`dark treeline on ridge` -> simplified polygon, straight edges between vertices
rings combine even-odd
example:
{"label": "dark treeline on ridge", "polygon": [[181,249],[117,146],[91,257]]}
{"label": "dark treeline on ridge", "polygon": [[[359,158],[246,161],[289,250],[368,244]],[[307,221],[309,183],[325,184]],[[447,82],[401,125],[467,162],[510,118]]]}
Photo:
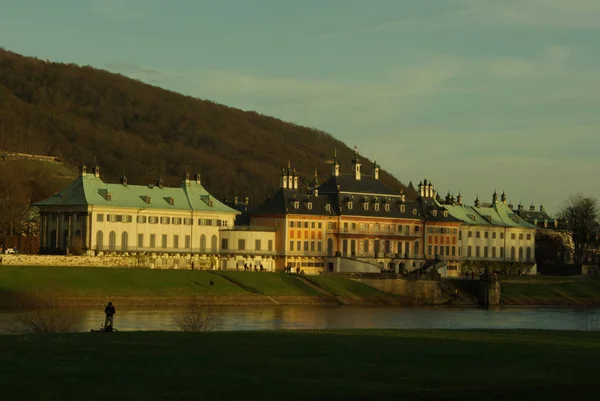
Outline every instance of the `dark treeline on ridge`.
{"label": "dark treeline on ridge", "polygon": [[[182,172],[201,172],[203,182],[216,197],[250,196],[254,203],[261,201],[277,188],[282,166],[287,165],[289,158],[298,171],[302,182],[311,182],[315,167],[321,180],[330,175],[334,148],[338,149],[338,157],[342,164],[342,172],[349,172],[353,150],[327,133],[299,126],[253,112],[247,112],[165,90],[116,74],[86,66],[49,62],[19,55],[0,48],[0,151],[13,151],[56,156],[73,166],[82,162],[91,165],[96,159],[106,180],[115,181],[124,174],[132,184],[149,184],[162,175],[166,185],[178,185]],[[384,171],[380,178],[393,189],[405,187]],[[363,165],[364,173],[370,173],[372,161],[365,159]]]}

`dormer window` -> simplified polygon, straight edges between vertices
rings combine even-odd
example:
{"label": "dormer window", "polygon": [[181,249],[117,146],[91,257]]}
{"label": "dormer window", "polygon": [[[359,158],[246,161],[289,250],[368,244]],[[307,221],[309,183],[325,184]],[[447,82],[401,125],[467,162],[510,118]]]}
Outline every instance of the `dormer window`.
{"label": "dormer window", "polygon": [[364,202],[363,205],[365,211],[368,211],[369,209],[369,204],[368,202]]}
{"label": "dormer window", "polygon": [[387,212],[391,211],[390,210],[390,206],[389,204],[385,204],[384,206],[384,210]]}
{"label": "dormer window", "polygon": [[326,204],[325,206],[325,210],[328,212],[332,211],[331,210],[331,206],[330,204]]}
{"label": "dormer window", "polygon": [[150,204],[151,202],[151,197],[146,195],[145,196],[141,196],[141,198],[146,204]]}
{"label": "dormer window", "polygon": [[379,211],[379,203],[376,203],[374,206],[375,211]]}
{"label": "dormer window", "polygon": [[353,202],[351,201],[349,201],[347,205],[348,209],[351,210],[353,206]]}
{"label": "dormer window", "polygon": [[299,209],[299,201],[294,201],[293,205],[294,207],[294,209]]}
{"label": "dormer window", "polygon": [[444,217],[448,217],[448,211],[444,211],[443,214]]}
{"label": "dormer window", "polygon": [[169,205],[174,205],[174,198],[172,197],[168,197],[164,199],[168,202]]}
{"label": "dormer window", "polygon": [[437,210],[433,210],[432,213],[435,218],[437,215]]}
{"label": "dormer window", "polygon": [[107,193],[106,196],[106,200],[108,201],[112,201],[112,193]]}
{"label": "dormer window", "polygon": [[417,209],[413,209],[413,215],[415,215],[416,217],[417,213]]}
{"label": "dormer window", "polygon": [[405,205],[400,205],[400,211],[401,213],[405,213],[406,210]]}
{"label": "dormer window", "polygon": [[312,202],[308,202],[307,204],[307,208],[310,210],[312,210]]}

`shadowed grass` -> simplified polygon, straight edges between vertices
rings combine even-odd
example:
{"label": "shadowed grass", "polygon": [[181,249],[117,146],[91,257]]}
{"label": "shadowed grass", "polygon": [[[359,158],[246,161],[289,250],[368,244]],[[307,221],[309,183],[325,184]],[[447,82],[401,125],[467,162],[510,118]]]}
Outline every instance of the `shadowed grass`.
{"label": "shadowed grass", "polygon": [[243,332],[187,333],[149,332],[12,336],[0,336],[0,385],[3,390],[3,400],[166,400],[220,399],[225,400],[385,400],[408,399],[431,400],[593,400],[597,399],[597,362],[600,357],[600,333],[577,332],[507,331],[424,331],[354,330],[344,331]]}
{"label": "shadowed grass", "polygon": [[501,282],[501,290],[502,302],[505,304],[560,305],[573,305],[600,304],[600,280],[593,278],[574,278],[570,279],[562,278],[554,278],[552,279],[544,278],[541,280],[526,280],[528,279],[505,281]]}

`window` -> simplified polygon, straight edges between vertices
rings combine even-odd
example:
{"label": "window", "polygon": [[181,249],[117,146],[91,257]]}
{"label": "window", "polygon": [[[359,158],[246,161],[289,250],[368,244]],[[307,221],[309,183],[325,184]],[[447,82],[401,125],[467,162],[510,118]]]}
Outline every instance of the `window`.
{"label": "window", "polygon": [[228,250],[228,240],[227,238],[223,238],[221,241],[221,249],[226,250]]}
{"label": "window", "polygon": [[343,228],[343,232],[348,232],[348,223],[346,222],[344,222]]}
{"label": "window", "polygon": [[492,258],[496,258],[496,247],[492,247]]}
{"label": "window", "polygon": [[168,240],[167,241],[167,236],[168,235],[164,234],[162,236],[162,245],[161,243],[162,248],[167,248],[167,244]]}
{"label": "window", "polygon": [[311,222],[311,228],[314,229],[315,229],[316,225],[316,223],[315,222]]}
{"label": "window", "polygon": [[511,234],[511,239],[514,240],[516,239],[516,234],[514,233]]}
{"label": "window", "polygon": [[488,238],[489,233],[487,231],[485,232],[484,233],[484,238]]}
{"label": "window", "polygon": [[129,215],[125,215],[123,221],[126,223],[131,223],[133,220],[133,216]]}
{"label": "window", "polygon": [[294,241],[290,241],[289,248],[290,251],[294,251]]}
{"label": "window", "polygon": [[190,235],[186,235],[185,238],[185,248],[187,249],[191,248],[191,237]]}
{"label": "window", "polygon": [[468,238],[472,238],[472,232],[470,231],[468,231]]}
{"label": "window", "polygon": [[527,234],[527,240],[531,240],[531,234]]}
{"label": "window", "polygon": [[261,241],[260,239],[256,239],[255,242],[255,250],[260,251],[261,249]]}
{"label": "window", "polygon": [[170,224],[170,219],[171,221],[170,217],[161,217],[160,219],[160,223],[163,224]]}
{"label": "window", "polygon": [[299,201],[294,201],[293,205],[294,209],[298,209],[299,207]]}
{"label": "window", "polygon": [[315,241],[311,241],[310,246],[310,251],[313,252],[315,251]]}
{"label": "window", "polygon": [[351,229],[352,231],[356,231],[356,223],[352,222],[354,223],[351,223]]}
{"label": "window", "polygon": [[389,204],[385,204],[384,207],[385,212],[389,212],[390,208],[390,205]]}
{"label": "window", "polygon": [[400,211],[401,213],[405,213],[405,205],[401,205],[400,207]]}
{"label": "window", "polygon": [[268,251],[272,251],[273,249],[273,240],[268,240]]}
{"label": "window", "polygon": [[137,223],[140,224],[145,224],[147,221],[147,217],[145,216],[139,216],[138,214],[137,219]]}
{"label": "window", "polygon": [[175,225],[181,225],[182,223],[182,218],[178,217],[174,217],[172,223]]}
{"label": "window", "polygon": [[238,250],[245,250],[245,239],[238,239]]}
{"label": "window", "polygon": [[294,221],[290,221],[289,223],[289,227],[292,228],[294,227]]}
{"label": "window", "polygon": [[421,232],[420,231],[420,227],[419,226],[415,226],[414,228],[414,232],[417,233]]}
{"label": "window", "polygon": [[296,247],[297,251],[301,251],[301,241],[296,241]]}
{"label": "window", "polygon": [[184,218],[183,223],[184,221],[184,225],[192,225],[193,223],[193,219],[191,218]]}
{"label": "window", "polygon": [[428,245],[428,255],[432,255],[433,250],[432,249],[432,245]]}
{"label": "window", "polygon": [[137,243],[138,248],[142,248],[144,245],[144,235],[142,234],[138,234],[138,238]]}
{"label": "window", "polygon": [[351,210],[353,206],[353,202],[349,201],[347,205],[348,209]]}
{"label": "window", "polygon": [[332,211],[331,210],[330,204],[326,204],[325,207],[326,211],[328,212]]}
{"label": "window", "polygon": [[459,234],[459,240],[462,240],[462,231],[459,231],[458,236]]}
{"label": "window", "polygon": [[97,217],[97,222],[103,222],[104,220],[104,215],[102,214],[98,214]]}
{"label": "window", "polygon": [[504,239],[504,233],[500,233],[500,239]]}
{"label": "window", "polygon": [[322,223],[320,222],[318,222],[317,227],[318,229],[322,229]]}
{"label": "window", "polygon": [[375,211],[379,211],[379,205],[380,207],[379,203],[377,203],[374,205],[374,209]]}
{"label": "window", "polygon": [[476,253],[476,257],[479,258],[480,256],[480,248],[481,247],[477,246],[475,248]]}
{"label": "window", "polygon": [[523,235],[521,232],[519,235],[519,240],[523,240]]}
{"label": "window", "polygon": [[308,252],[309,248],[309,243],[308,241],[304,241],[304,251],[307,252]]}
{"label": "window", "polygon": [[151,248],[155,248],[156,246],[156,238],[155,234],[150,234],[150,246]]}
{"label": "window", "polygon": [[432,213],[432,214],[434,217],[437,216],[437,210],[433,210]]}
{"label": "window", "polygon": [[504,258],[504,247],[500,247],[500,258]]}
{"label": "window", "polygon": [[417,215],[417,209],[413,209],[413,215]]}
{"label": "window", "polygon": [[310,222],[306,221],[304,223],[304,228],[307,229],[309,228],[309,223]]}
{"label": "window", "polygon": [[470,246],[468,246],[468,250],[467,255],[468,257],[472,257],[472,247]]}
{"label": "window", "polygon": [[312,202],[308,202],[307,204],[307,208],[310,210],[312,210]]}
{"label": "window", "polygon": [[222,222],[221,222],[223,227],[227,227],[228,225],[228,221],[226,220],[222,220]]}
{"label": "window", "polygon": [[364,202],[363,206],[365,211],[368,211],[369,207],[369,203],[368,202]]}
{"label": "window", "polygon": [[492,235],[492,239],[495,239],[496,237],[496,232],[493,232]]}
{"label": "window", "polygon": [[480,238],[480,232],[478,231],[476,231],[476,238]]}
{"label": "window", "polygon": [[178,235],[174,235],[173,238],[173,248],[179,248],[179,237]]}
{"label": "window", "polygon": [[157,224],[158,222],[158,217],[156,216],[148,216],[148,223],[151,224]]}
{"label": "window", "polygon": [[486,247],[488,246],[484,247],[484,258],[487,258],[488,256],[488,247]]}

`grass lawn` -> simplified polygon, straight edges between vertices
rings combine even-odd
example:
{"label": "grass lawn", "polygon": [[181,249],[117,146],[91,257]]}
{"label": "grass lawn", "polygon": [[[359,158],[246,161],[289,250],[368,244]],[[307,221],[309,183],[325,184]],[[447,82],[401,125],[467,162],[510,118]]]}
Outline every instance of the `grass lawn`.
{"label": "grass lawn", "polygon": [[302,277],[328,292],[336,296],[343,297],[353,297],[376,298],[380,297],[385,298],[393,297],[394,295],[380,291],[363,283],[341,277],[326,275],[320,276],[302,276]]}
{"label": "grass lawn", "polygon": [[567,304],[573,305],[580,304],[593,303],[597,304],[600,303],[600,280],[593,278],[579,278],[567,279],[563,278],[551,280],[545,280],[539,283],[535,282],[529,283],[524,279],[522,283],[517,280],[506,282],[501,282],[501,292],[502,302],[506,304],[556,304],[554,305]]}
{"label": "grass lawn", "polygon": [[[236,296],[234,295],[250,295],[244,289],[217,275],[204,271],[180,270],[126,269],[112,268],[64,267],[36,267],[2,266],[0,270],[0,290],[16,292],[27,292],[37,294],[72,296],[134,296],[138,297],[151,296],[188,296],[208,294]],[[212,280],[215,284],[212,290],[208,282]]]}
{"label": "grass lawn", "polygon": [[300,279],[293,275],[281,273],[276,273],[237,271],[213,271],[214,274],[221,276],[227,279],[250,292],[257,294],[271,296],[318,296],[322,294],[309,286]]}
{"label": "grass lawn", "polygon": [[353,330],[348,331],[236,332],[191,333],[157,332],[138,332],[0,336],[0,384],[2,400],[78,400],[262,400],[420,400],[598,400],[598,362],[600,358],[600,332],[490,331],[437,331]]}

